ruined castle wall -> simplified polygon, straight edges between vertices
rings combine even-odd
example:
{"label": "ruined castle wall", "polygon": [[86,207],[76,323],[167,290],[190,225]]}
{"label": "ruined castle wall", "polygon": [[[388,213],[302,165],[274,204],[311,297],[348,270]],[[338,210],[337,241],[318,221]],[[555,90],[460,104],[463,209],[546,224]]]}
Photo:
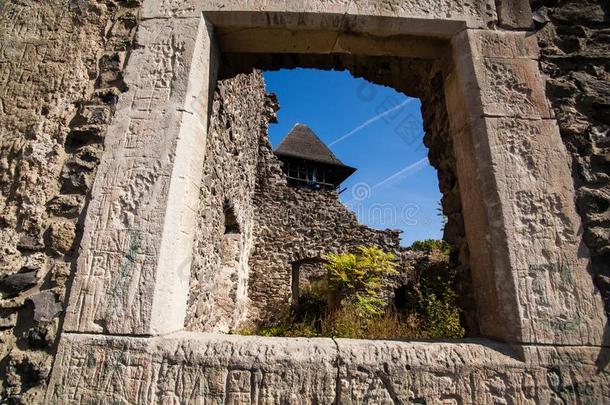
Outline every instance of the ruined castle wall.
{"label": "ruined castle wall", "polygon": [[376,245],[388,252],[399,253],[399,232],[391,230],[380,231],[369,228],[359,223],[355,214],[340,202],[338,194],[333,191],[312,190],[305,188],[288,187],[280,166],[280,162],[273,154],[268,139],[263,138],[261,148],[261,166],[266,168],[260,170],[254,200],[255,219],[253,231],[253,248],[250,260],[250,275],[249,296],[252,308],[249,318],[254,322],[266,322],[276,320],[286,314],[291,296],[292,262],[310,259],[320,259],[324,254],[352,252],[362,245],[367,246]]}
{"label": "ruined castle wall", "polygon": [[[189,308],[186,325],[189,330],[226,332],[238,328],[247,317],[251,320],[268,320],[288,309],[291,292],[291,262],[319,257],[325,254],[352,251],[359,245],[378,245],[389,251],[398,252],[399,237],[397,231],[376,231],[358,223],[355,215],[340,203],[336,192],[318,191],[288,187],[279,162],[272,152],[267,133],[268,122],[275,118],[274,98],[266,94],[261,71],[255,70],[248,74],[241,74],[219,81],[212,108],[211,129],[208,136],[201,189],[197,231],[189,291]],[[224,208],[231,207],[236,215],[240,230],[239,234],[224,235]],[[237,252],[237,257],[233,258],[231,248]]]}
{"label": "ruined castle wall", "polygon": [[[122,86],[119,73],[126,62],[136,14],[137,0],[121,2],[120,8],[112,1],[7,0],[0,2],[0,228],[1,258],[2,287],[1,326],[1,400],[37,402],[50,368],[68,280],[73,269],[83,211],[99,155],[105,126]],[[511,354],[509,347],[481,341],[465,349],[459,344],[364,343],[360,350],[349,348],[353,342],[321,340],[271,340],[210,336],[139,338],[64,333],[48,401],[58,403],[101,400],[139,401],[182,397],[214,401],[312,402],[361,401],[494,403],[505,401],[521,403],[606,403],[610,401],[607,352],[595,347],[523,347],[534,363],[526,363]],[[541,67],[548,76],[547,90],[572,157],[586,244],[592,253],[592,271],[599,287],[608,298],[607,143],[607,12],[600,1],[577,1],[533,0],[534,9],[547,6],[549,21],[537,34],[542,51]],[[219,9],[231,8],[335,10],[344,18],[349,2],[360,15],[377,14],[443,19],[467,14],[470,28],[525,28],[530,21],[496,21],[496,5],[501,19],[516,11],[526,1],[420,1],[246,2],[212,1]],[[184,15],[182,7],[200,15],[196,7],[205,1],[164,0],[170,15]],[[528,294],[523,301],[542,305]],[[165,63],[170,57],[162,53],[157,60]],[[539,273],[536,281],[549,274]]]}
{"label": "ruined castle wall", "polygon": [[478,320],[476,314],[476,305],[469,262],[469,247],[466,239],[460,186],[458,178],[449,121],[443,88],[444,84],[442,69],[437,62],[425,80],[426,85],[422,85],[422,116],[425,130],[424,143],[428,149],[428,161],[437,170],[439,189],[442,195],[441,205],[446,221],[443,231],[443,239],[452,246],[452,252],[450,256],[450,265],[457,269],[456,288],[458,295],[457,303],[462,311],[463,322],[468,336],[478,336]]}
{"label": "ruined castle wall", "polygon": [[45,0],[41,1],[0,1],[0,247],[0,401],[39,402],[51,367],[65,308],[67,289],[77,253],[84,210],[103,148],[104,135],[119,94],[125,90],[121,73],[130,51],[137,21],[137,1],[78,1]]}
{"label": "ruined castle wall", "polygon": [[[323,69],[348,70],[354,77],[361,77],[376,84],[390,86],[412,97],[419,97],[422,102],[422,114],[425,132],[424,142],[429,151],[428,158],[432,166],[437,170],[440,190],[443,195],[442,202],[443,212],[448,220],[444,230],[444,237],[454,248],[451,262],[458,270],[458,290],[460,294],[459,303],[464,315],[465,326],[470,335],[478,335],[478,325],[469,264],[469,251],[465,233],[463,211],[461,204],[460,187],[457,177],[453,147],[444,92],[444,78],[447,61],[442,59],[434,61],[413,58],[375,57],[356,56],[347,54],[326,55],[294,54],[227,54],[224,59],[223,73],[230,75],[239,72],[249,72],[254,67],[266,70],[297,67],[309,67]],[[406,144],[414,147],[422,142],[420,131],[399,122],[395,129],[397,133]],[[311,206],[317,206],[313,198],[322,198],[310,193],[299,196],[303,201],[311,200]],[[269,178],[273,176],[268,172],[273,165],[258,168],[262,177]],[[331,202],[330,214],[335,210],[341,211],[345,209]],[[285,285],[287,277],[285,268],[282,272]],[[281,300],[286,300],[286,292],[282,289],[284,296]],[[267,288],[267,293],[273,289]],[[353,221],[351,217],[347,221]]]}
{"label": "ruined castle wall", "polygon": [[591,265],[589,269],[605,301],[606,313],[610,314],[610,75],[610,6],[602,1],[591,0],[565,1],[531,0],[531,5],[536,15],[538,43],[541,49],[541,69],[547,76],[547,93],[556,115],[563,141],[572,157],[572,174],[575,182],[577,208],[582,219],[584,231],[583,239],[591,254]]}
{"label": "ruined castle wall", "polygon": [[[247,75],[241,74],[233,78],[219,81],[214,97],[211,116],[211,126],[207,140],[196,235],[189,292],[189,306],[186,325],[189,330],[226,332],[235,328],[247,313],[247,303],[248,258],[252,247],[252,230],[254,219],[253,199],[259,161],[259,143],[266,139],[268,122],[275,117],[273,100],[266,94],[262,74],[259,70]],[[239,225],[239,233],[225,235],[224,209],[231,207]]]}

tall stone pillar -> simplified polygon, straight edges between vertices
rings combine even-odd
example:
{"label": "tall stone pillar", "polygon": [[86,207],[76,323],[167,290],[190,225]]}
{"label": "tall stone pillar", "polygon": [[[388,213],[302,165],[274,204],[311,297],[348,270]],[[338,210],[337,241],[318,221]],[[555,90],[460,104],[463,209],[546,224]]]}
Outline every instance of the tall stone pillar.
{"label": "tall stone pillar", "polygon": [[106,136],[105,153],[100,164],[87,214],[76,275],[70,296],[64,331],[136,335],[157,335],[182,329],[186,312],[191,255],[208,121],[208,101],[215,84],[216,60],[210,27],[203,18],[147,19],[138,28],[137,47],[131,56],[125,74],[125,82],[130,89],[120,97],[112,124]]}
{"label": "tall stone pillar", "polygon": [[447,97],[465,217],[466,233],[471,251],[473,280],[476,290],[480,326],[483,334],[511,342],[577,345],[601,345],[606,321],[601,299],[587,271],[589,253],[582,243],[580,219],[576,211],[568,155],[562,142],[556,122],[544,92],[544,81],[539,72],[536,38],[519,32],[500,32],[467,29],[453,37],[454,59],[453,71],[448,75]]}

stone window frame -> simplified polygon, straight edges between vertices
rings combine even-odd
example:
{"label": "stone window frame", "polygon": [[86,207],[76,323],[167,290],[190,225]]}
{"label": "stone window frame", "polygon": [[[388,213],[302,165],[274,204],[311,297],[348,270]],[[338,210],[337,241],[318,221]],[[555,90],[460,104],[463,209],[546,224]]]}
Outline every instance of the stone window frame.
{"label": "stone window frame", "polygon": [[[145,4],[145,17],[139,27],[137,45],[124,74],[129,91],[122,95],[106,140],[106,151],[99,168],[85,222],[85,228],[63,332],[156,337],[184,329],[195,219],[210,108],[218,67],[220,49],[213,29],[222,26],[249,27],[269,36],[255,52],[286,51],[285,46],[295,47],[301,37],[318,33],[323,47],[325,34],[351,31],[355,26],[363,32],[388,37],[404,35],[410,39],[398,45],[389,39],[380,51],[391,55],[397,52],[451,52],[444,86],[461,189],[469,191],[462,196],[467,238],[472,252],[471,263],[481,335],[515,344],[601,345],[609,339],[603,335],[606,321],[601,302],[586,271],[588,253],[580,245],[580,221],[573,203],[574,190],[567,163],[568,158],[547,100],[537,62],[538,50],[534,38],[521,31],[499,32],[485,30],[486,22],[472,18],[450,19],[356,14],[349,18],[346,12],[312,10],[265,12],[250,10],[203,10],[199,5],[184,15],[167,15],[154,0]],[[549,255],[548,235],[532,233],[527,241],[516,227],[536,226],[535,208],[561,218],[549,227],[566,238]],[[538,160],[530,173],[512,172],[515,155],[504,153],[507,142],[517,149],[526,147],[536,151]],[[511,88],[496,80],[498,69],[513,81],[509,86],[527,89],[523,104],[508,104]],[[555,318],[568,312],[578,317],[579,311],[586,315],[577,321],[557,324]],[[294,32],[294,42],[285,42],[286,37],[270,35],[276,28]],[[523,145],[520,139],[509,138],[514,131],[537,135]],[[585,303],[581,300],[562,302],[563,297],[584,297],[593,293],[595,298]],[[558,280],[566,283],[556,296],[551,290]],[[522,183],[536,190],[533,198],[520,188]],[[379,42],[362,44],[371,52],[379,47]],[[544,169],[545,179],[530,178]],[[517,121],[522,127],[511,127],[510,121]],[[541,257],[540,263],[532,263],[531,257]],[[550,295],[550,302],[540,303]],[[351,51],[357,53],[358,42]]]}

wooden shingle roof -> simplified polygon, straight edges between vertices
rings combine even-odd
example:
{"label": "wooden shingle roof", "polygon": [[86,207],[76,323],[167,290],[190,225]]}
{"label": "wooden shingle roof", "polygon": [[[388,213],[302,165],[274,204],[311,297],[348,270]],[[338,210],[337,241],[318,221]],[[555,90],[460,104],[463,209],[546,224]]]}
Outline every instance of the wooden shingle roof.
{"label": "wooden shingle roof", "polygon": [[349,167],[342,163],[308,126],[303,124],[296,124],[290,132],[286,136],[277,147],[274,152],[277,156],[284,156],[303,159],[335,166],[344,167]]}

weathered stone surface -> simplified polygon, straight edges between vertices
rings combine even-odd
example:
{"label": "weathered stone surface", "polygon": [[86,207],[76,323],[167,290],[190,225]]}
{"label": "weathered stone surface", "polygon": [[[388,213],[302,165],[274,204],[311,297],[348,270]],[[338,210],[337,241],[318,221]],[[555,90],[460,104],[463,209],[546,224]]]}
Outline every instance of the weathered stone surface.
{"label": "weathered stone surface", "polygon": [[610,57],[610,43],[608,39],[609,21],[603,10],[602,2],[594,1],[569,2],[544,7],[538,2],[532,2],[532,6],[539,12],[548,16],[548,23],[536,34],[541,50],[541,69],[546,75],[548,94],[558,119],[560,133],[571,157],[573,179],[577,194],[576,204],[583,222],[584,234],[583,240],[589,249],[592,259],[589,269],[605,301],[606,314],[610,314],[610,216],[610,185],[607,167],[610,154],[608,135],[610,124],[610,96],[608,64]]}
{"label": "weathered stone surface", "polygon": [[471,106],[470,111],[477,116],[505,116],[532,119],[542,119],[553,118],[544,89],[535,55],[537,48],[531,39],[527,39],[523,34],[497,33],[488,31],[466,30],[452,39],[458,68],[465,85],[472,88],[472,95],[477,97],[469,101]]}
{"label": "weathered stone surface", "polygon": [[36,238],[29,235],[23,235],[19,240],[16,247],[19,251],[33,252],[41,250],[44,248],[44,245]]}
{"label": "weathered stone surface", "polygon": [[496,0],[496,4],[498,17],[498,23],[502,28],[515,29],[523,29],[525,30],[530,29],[533,23],[529,0]]}
{"label": "weathered stone surface", "polygon": [[526,348],[538,358],[535,363],[520,362],[508,346],[487,341],[476,341],[449,343],[406,342],[244,337],[185,333],[148,339],[64,334],[46,401],[50,403],[79,403],[94,398],[101,402],[159,403],[178,398],[191,402],[328,404],[335,403],[417,403],[440,404],[448,401],[466,404],[498,403],[511,400],[517,403],[555,403],[581,401],[600,404],[610,400],[610,376],[607,370],[599,370],[595,363],[601,353],[600,349],[578,347],[562,349],[535,347]]}
{"label": "weathered stone surface", "polygon": [[69,221],[61,221],[52,223],[48,231],[48,248],[57,254],[65,254],[69,252],[74,242],[76,235],[76,228],[74,223]]}
{"label": "weathered stone surface", "polygon": [[[268,22],[264,14],[277,13],[273,22],[296,29],[302,21],[315,22],[322,22],[324,28],[338,28],[343,21],[347,21],[354,32],[394,29],[398,31],[414,31],[420,33],[448,35],[448,31],[454,33],[463,24],[473,27],[483,27],[489,22],[496,21],[496,9],[492,0],[458,1],[447,2],[440,0],[427,1],[413,0],[400,1],[338,0],[323,2],[314,0],[284,1],[270,0],[246,2],[234,0],[216,0],[203,3],[196,0],[145,0],[144,7],[144,17],[195,16],[203,11],[211,18],[214,24],[223,25],[213,18],[215,12],[234,12],[233,16],[228,16],[230,20],[243,26],[256,25],[257,22]],[[387,20],[371,18],[369,16],[404,18],[404,22],[393,18],[389,24]],[[462,24],[451,24],[455,22]]]}
{"label": "weathered stone surface", "polygon": [[[455,151],[458,161],[458,178],[467,179],[475,174],[484,203],[482,209],[489,210],[488,219],[476,218],[480,213],[469,211],[466,217],[466,231],[471,245],[475,246],[472,227],[485,226],[491,246],[480,246],[479,250],[492,249],[489,259],[493,264],[494,276],[486,282],[504,304],[496,304],[506,322],[505,339],[522,342],[578,344],[602,344],[608,340],[605,331],[607,321],[602,309],[602,301],[586,271],[589,261],[588,252],[582,249],[579,234],[580,222],[574,204],[574,191],[565,149],[554,121],[546,119],[551,116],[536,61],[527,57],[534,57],[535,46],[514,48],[515,44],[526,42],[521,34],[499,34],[481,31],[473,32],[467,31],[454,38],[456,59],[466,61],[469,51],[473,59],[456,66],[463,93],[471,107],[470,117],[458,115],[452,116],[454,128],[463,128]],[[525,58],[507,59],[498,56],[500,49],[515,49],[510,55],[518,52]],[[482,280],[486,277],[483,263],[475,263],[475,278]],[[471,166],[469,153],[475,153],[479,162],[478,167]],[[462,201],[468,211],[473,209],[471,201]],[[577,297],[594,297],[586,302]],[[505,75],[504,66],[513,73]]]}
{"label": "weathered stone surface", "polygon": [[32,296],[28,299],[34,304],[34,320],[37,322],[50,322],[62,309],[61,303],[57,301],[57,297],[54,292],[47,290]]}
{"label": "weathered stone surface", "polygon": [[566,1],[561,7],[557,7],[552,14],[552,17],[560,24],[584,24],[584,25],[607,22],[607,18],[603,6],[603,2],[591,1],[587,0],[583,2],[577,1]]}
{"label": "weathered stone surface", "polygon": [[[0,402],[19,403],[39,403],[55,349],[59,312],[42,327],[35,319],[28,296],[41,289],[41,294],[57,294],[59,300],[64,301],[65,288],[76,251],[67,251],[78,237],[81,211],[94,176],[96,163],[93,151],[100,152],[104,125],[114,109],[103,101],[92,97],[99,85],[97,59],[120,44],[123,51],[129,51],[134,27],[118,31],[114,29],[121,21],[134,18],[133,9],[124,2],[96,1],[67,2],[47,0],[43,1],[3,1],[0,6],[0,171],[0,277],[37,268],[36,284],[17,295],[13,294],[0,300],[2,323],[0,362]],[[51,224],[62,223],[67,219],[74,222],[67,226],[74,229],[62,234],[59,252],[44,247],[49,241],[45,232]],[[90,125],[96,125],[95,138],[83,138],[92,133]],[[104,92],[121,93],[116,87],[106,87]],[[99,109],[104,110],[103,114],[88,113]]]}
{"label": "weathered stone surface", "polygon": [[[336,346],[331,339],[315,339],[316,345],[307,345],[308,339],[271,339],[189,333],[181,333],[168,337],[147,339],[135,338],[115,338],[91,335],[67,335],[58,356],[59,362],[46,401],[52,403],[68,401],[80,402],[93,397],[102,402],[115,401],[126,401],[132,403],[163,403],[178,398],[194,403],[212,402],[231,403],[333,403],[336,380]],[[120,386],[126,389],[107,390],[106,375],[110,378],[111,386]],[[72,371],[65,374],[59,370]],[[70,388],[80,386],[83,390]],[[127,380],[131,381],[129,385],[124,385]],[[83,386],[80,381],[88,381]]]}
{"label": "weathered stone surface", "polygon": [[0,318],[0,329],[4,329],[11,328],[15,326],[16,326],[17,320],[17,313],[12,312],[12,313],[5,314],[3,310],[3,314]]}
{"label": "weathered stone surface", "polygon": [[[608,186],[608,18],[604,3],[592,0],[558,2],[534,0],[540,30],[535,36],[542,49],[541,70],[549,76],[546,86],[554,111],[544,107],[544,89],[529,38],[520,33],[490,32],[498,21],[493,1],[287,1],[78,1],[0,1],[0,273],[10,276],[25,266],[40,268],[36,282],[62,299],[77,250],[65,253],[70,237],[60,242],[61,249],[45,249],[45,232],[53,222],[74,221],[73,245],[80,238],[82,211],[100,160],[112,161],[120,155],[115,136],[128,134],[130,167],[119,166],[99,180],[134,178],[124,200],[116,200],[116,188],[95,191],[92,202],[106,201],[102,219],[135,212],[145,221],[166,215],[164,223],[143,231],[158,234],[196,215],[198,193],[197,180],[189,189],[179,176],[163,184],[148,176],[152,171],[170,179],[170,173],[150,164],[150,156],[130,154],[149,139],[146,126],[134,124],[142,116],[119,116],[108,140],[106,127],[124,90],[133,90],[123,101],[145,116],[158,94],[142,92],[139,81],[161,76],[158,87],[184,96],[184,86],[176,85],[194,60],[184,59],[180,41],[151,40],[151,50],[174,53],[166,65],[147,64],[130,57],[131,39],[137,25],[138,4],[145,3],[145,13],[199,17],[204,6],[219,25],[288,26],[287,32],[312,25],[320,29],[371,34],[389,33],[424,34],[447,38],[467,26],[482,30],[468,33],[471,58],[453,60],[453,65],[471,70],[458,81],[447,60],[440,61],[445,88],[463,89],[467,96],[455,110],[455,98],[446,91],[455,160],[441,177],[446,191],[462,195],[461,202],[448,198],[443,204],[455,217],[454,239],[469,238],[460,251],[461,261],[470,264],[483,332],[506,339],[544,341],[550,344],[597,344],[604,317],[599,315],[597,293],[587,282],[589,269],[608,306],[610,294]],[[192,343],[176,344],[166,353],[146,356],[138,367],[112,367],[132,360],[140,350],[113,349],[112,338],[98,337],[97,354],[112,353],[99,368],[81,361],[88,348],[84,341],[74,351],[74,364],[52,391],[85,401],[95,398],[148,398],[161,392],[166,403],[189,386],[189,375],[207,379],[211,401],[226,401],[300,402],[365,401],[444,402],[607,403],[607,355],[594,347],[519,347],[527,363],[517,362],[504,347],[491,354],[478,342],[466,351],[449,346],[418,344],[405,349],[379,342],[357,352],[346,347],[347,366],[340,370],[308,361],[333,358],[333,351],[315,351],[304,341],[255,340],[251,364],[269,364],[266,381],[240,369],[225,380],[222,362],[235,349],[232,365],[251,359],[230,344],[210,349],[206,362],[216,362],[220,371],[188,366],[175,378],[177,348]],[[40,384],[49,374],[57,315],[45,326],[37,325],[25,306],[30,289],[1,301],[0,401],[40,403]],[[362,61],[358,55],[274,56],[274,66],[357,67],[352,71],[384,83],[412,95],[422,95],[412,76],[395,76],[395,67],[415,66],[387,57],[396,41],[388,41],[384,59]],[[152,309],[170,304],[176,266],[171,257],[158,266],[166,277],[156,277]],[[129,247],[141,244],[138,235],[128,240],[111,233],[95,235],[95,241],[117,253],[114,264],[131,264]],[[140,379],[142,370],[160,370],[159,390],[123,390]],[[174,250],[187,257],[192,246],[166,234],[164,239],[178,242],[152,249],[157,258]],[[569,164],[558,149],[559,139],[553,125],[554,115],[572,160],[574,186],[567,183]],[[292,348],[279,364],[267,356],[274,344]],[[174,123],[161,114],[153,117],[159,139]],[[181,325],[172,307],[151,314]],[[164,156],[183,156],[195,142],[187,141]],[[154,22],[166,27],[172,22],[162,17],[142,29],[141,36],[154,31]],[[499,25],[507,24],[507,16],[522,9],[498,9]],[[344,37],[341,51],[357,53],[358,47]],[[170,195],[175,199],[151,209],[159,195]],[[179,206],[188,199],[192,213],[166,208]],[[117,338],[147,346],[156,340]],[[581,234],[573,204],[575,199],[585,234]],[[55,373],[62,375],[67,359],[62,356]],[[207,349],[209,342],[197,346],[190,358]],[[266,386],[259,397],[249,387]],[[179,133],[180,140],[192,140],[192,134]],[[133,302],[119,293],[118,303]],[[122,70],[134,62],[130,77]],[[84,288],[98,295],[93,282]],[[194,162],[192,169],[198,172],[203,162]],[[145,194],[157,184],[162,191]],[[184,112],[183,122],[196,119]],[[116,271],[102,264],[96,270]],[[477,49],[476,35],[485,40]],[[107,386],[95,381],[117,381]],[[339,349],[352,343],[337,342]],[[183,166],[173,173],[187,173]]]}
{"label": "weathered stone surface", "polygon": [[[139,28],[137,40],[138,45],[123,76],[129,90],[119,99],[115,116],[105,143],[108,152],[102,159],[93,192],[94,197],[89,205],[76,276],[65,325],[66,330],[146,334],[182,329],[189,278],[179,274],[190,269],[182,263],[189,258],[195,220],[197,187],[204,150],[207,118],[207,104],[211,48],[208,29],[202,19],[184,19],[173,21],[144,23]],[[151,310],[158,305],[160,311]]]}
{"label": "weathered stone surface", "polygon": [[12,295],[20,292],[35,285],[38,281],[37,274],[38,270],[36,270],[13,274],[3,277],[0,281],[0,291],[5,294]]}
{"label": "weathered stone surface", "polygon": [[[257,170],[261,170],[259,160],[259,145],[266,140],[268,123],[275,115],[272,100],[265,91],[261,71],[249,75],[241,74],[233,78],[219,81],[213,102],[205,158],[202,168],[203,176],[201,187],[197,226],[190,283],[186,325],[190,330],[207,331],[224,331],[235,330],[246,317],[248,305],[247,288],[249,275],[248,260],[252,246],[252,228],[254,219],[253,200]],[[235,216],[238,229],[233,233],[226,233],[225,213],[229,208]]]}

